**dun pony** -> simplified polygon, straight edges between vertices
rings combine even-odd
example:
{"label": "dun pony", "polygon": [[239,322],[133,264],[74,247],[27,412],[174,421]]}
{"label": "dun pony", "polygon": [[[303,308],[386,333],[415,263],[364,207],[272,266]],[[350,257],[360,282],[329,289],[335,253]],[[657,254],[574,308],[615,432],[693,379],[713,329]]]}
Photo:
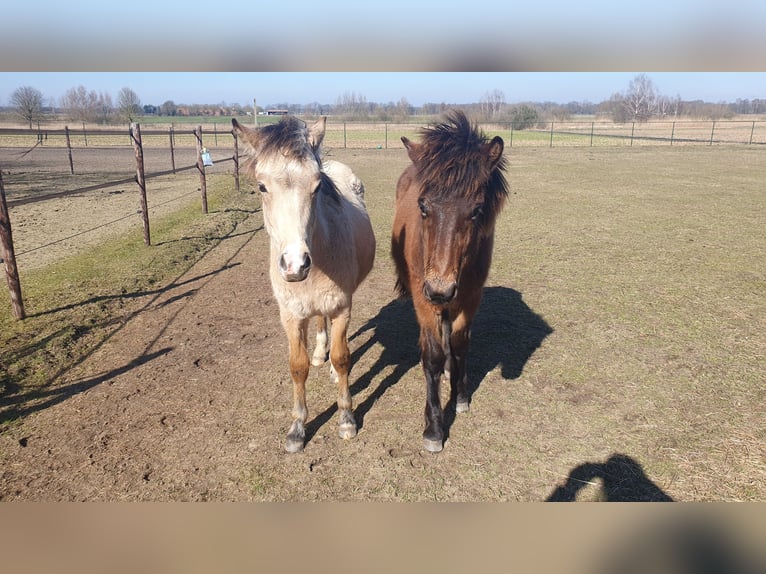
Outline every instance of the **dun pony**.
{"label": "dun pony", "polygon": [[355,436],[357,431],[349,388],[350,356],[347,337],[353,294],[372,268],[375,254],[375,237],[364,205],[364,185],[345,164],[320,160],[320,146],[325,134],[326,117],[309,127],[299,120],[289,115],[278,123],[258,129],[247,128],[232,119],[234,130],[251,156],[244,166],[261,193],[264,223],[270,239],[270,277],[274,295],[279,304],[280,318],[289,343],[289,369],[293,383],[293,420],[287,435],[285,448],[289,452],[302,451],[305,441],[305,426],[308,415],[305,385],[309,370],[307,339],[309,321],[316,316],[317,329],[316,344],[311,363],[320,366],[327,358],[327,321],[331,321],[331,338],[329,354],[332,378],[338,381],[339,434],[343,439]]}

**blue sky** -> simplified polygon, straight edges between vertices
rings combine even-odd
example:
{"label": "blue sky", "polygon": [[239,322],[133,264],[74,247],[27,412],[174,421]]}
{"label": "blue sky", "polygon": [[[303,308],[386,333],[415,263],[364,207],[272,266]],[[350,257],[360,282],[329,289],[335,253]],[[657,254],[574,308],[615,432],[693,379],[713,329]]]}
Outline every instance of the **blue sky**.
{"label": "blue sky", "polygon": [[541,0],[526,3],[503,0],[484,0],[481,4],[439,0],[367,2],[292,0],[288,3],[236,2],[223,5],[201,0],[132,0],[128,3],[81,0],[37,0],[33,3],[11,2],[3,7],[0,23],[0,103],[7,103],[10,93],[20,85],[33,85],[48,98],[59,99],[67,89],[81,84],[90,90],[116,92],[125,85],[135,90],[144,103],[219,103],[292,103],[332,103],[345,92],[355,92],[374,102],[398,101],[402,96],[416,106],[425,102],[465,103],[479,100],[489,90],[500,89],[509,101],[600,101],[625,88],[637,72],[648,72],[661,94],[713,101],[766,97],[763,74],[766,70],[766,1],[740,0],[736,3],[705,0],[643,0],[639,3],[598,0]]}
{"label": "blue sky", "polygon": [[[24,84],[39,89],[45,98],[59,100],[68,89],[81,85],[97,92],[109,92],[114,99],[121,88],[127,86],[138,94],[142,102],[158,105],[169,99],[177,103],[230,103],[251,104],[254,97],[261,106],[283,103],[303,104],[313,102],[332,105],[342,94],[354,92],[372,102],[395,102],[404,97],[414,106],[429,102],[459,104],[477,102],[488,92],[498,89],[504,93],[507,102],[536,101],[590,101],[596,103],[609,98],[613,93],[626,90],[630,81],[638,72],[284,72],[0,72],[0,105],[6,105],[13,90]],[[660,93],[689,100],[700,99],[713,102],[755,98],[766,99],[766,73],[713,73],[646,72]]]}
{"label": "blue sky", "polygon": [[36,0],[32,2],[5,2],[0,19],[0,70],[7,71],[142,71],[608,71],[631,70],[680,71],[764,71],[766,3],[761,0],[716,1],[712,0],[643,0],[639,3],[601,0],[539,0],[535,2],[484,0],[480,3],[437,0],[386,0],[382,2],[294,0],[282,3],[234,2],[223,4],[199,0],[138,0],[94,3],[89,0]]}

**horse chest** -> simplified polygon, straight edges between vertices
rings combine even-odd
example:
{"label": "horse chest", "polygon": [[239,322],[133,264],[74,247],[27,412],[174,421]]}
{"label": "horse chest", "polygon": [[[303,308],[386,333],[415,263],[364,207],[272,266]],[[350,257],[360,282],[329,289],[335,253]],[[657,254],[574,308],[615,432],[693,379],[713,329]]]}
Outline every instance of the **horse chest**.
{"label": "horse chest", "polygon": [[350,305],[350,297],[325,277],[317,277],[318,273],[299,283],[286,283],[280,279],[272,282],[274,294],[281,308],[287,311],[296,318],[306,318],[317,315],[332,316],[339,310]]}

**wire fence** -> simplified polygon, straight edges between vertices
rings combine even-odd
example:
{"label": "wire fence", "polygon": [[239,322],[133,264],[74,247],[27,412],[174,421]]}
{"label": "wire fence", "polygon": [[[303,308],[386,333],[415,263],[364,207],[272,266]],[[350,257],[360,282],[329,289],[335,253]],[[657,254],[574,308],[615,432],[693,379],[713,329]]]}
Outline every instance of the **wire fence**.
{"label": "wire fence", "polygon": [[[530,126],[512,122],[489,122],[479,123],[479,127],[490,137],[498,135],[504,139],[508,147],[562,147],[628,146],[721,145],[766,145],[766,120],[709,120],[703,121],[679,120],[620,123],[597,121],[554,121],[539,123]],[[324,146],[348,148],[384,148],[401,147],[401,137],[418,138],[421,124],[377,122],[328,122],[324,140]]]}
{"label": "wire fence", "polygon": [[[656,145],[766,145],[766,120],[758,119],[709,120],[660,120],[619,123],[608,121],[558,120],[534,123],[530,125],[519,122],[480,122],[479,126],[490,136],[501,135],[508,146],[578,146],[582,147]],[[81,150],[104,148],[131,147],[129,129],[99,129],[84,125],[78,128],[52,129],[0,128],[0,148],[19,148],[25,151],[35,147],[60,148],[69,146]],[[401,137],[416,138],[423,123],[393,122],[346,121],[328,118],[324,143],[325,147],[358,149],[375,148],[399,148]],[[144,149],[194,149],[194,138],[190,131],[172,125],[165,128],[146,131],[144,137]],[[206,146],[210,149],[226,148],[231,146],[231,131],[218,123],[201,124],[206,137]]]}
{"label": "wire fence", "polygon": [[[228,149],[219,148],[215,153],[203,146],[201,125],[192,130],[162,132],[157,130],[144,132],[150,137],[164,136],[165,149],[153,149],[145,146],[140,124],[132,124],[129,129],[130,147],[118,144],[112,148],[79,148],[73,145],[70,129],[53,130],[46,135],[38,131],[35,142],[27,149],[16,147],[0,147],[0,257],[4,263],[15,317],[22,320],[25,315],[16,259],[72,241],[85,235],[139,216],[142,222],[146,246],[151,244],[146,180],[173,177],[180,173],[195,170],[198,175],[197,184],[186,185],[181,193],[152,194],[152,208],[155,212],[164,206],[199,193],[203,213],[207,213],[207,170],[231,161],[234,167],[235,188],[239,189],[239,154],[237,140],[230,131]],[[60,200],[64,198],[86,198],[90,203],[70,209],[67,216],[80,222],[62,236],[54,237],[39,233],[45,226],[45,216],[67,209]],[[29,210],[21,223],[37,229],[38,244],[15,250],[8,206]],[[128,203],[135,205],[135,194],[124,194],[131,197],[129,201],[115,199],[126,191],[121,186],[138,184],[138,209],[128,209]],[[121,131],[111,130],[98,134],[105,138],[123,137]],[[37,204],[55,202],[57,207],[30,212]],[[176,137],[188,139],[194,146],[177,148]],[[29,131],[11,136],[28,138]],[[55,145],[63,135],[65,146]]]}

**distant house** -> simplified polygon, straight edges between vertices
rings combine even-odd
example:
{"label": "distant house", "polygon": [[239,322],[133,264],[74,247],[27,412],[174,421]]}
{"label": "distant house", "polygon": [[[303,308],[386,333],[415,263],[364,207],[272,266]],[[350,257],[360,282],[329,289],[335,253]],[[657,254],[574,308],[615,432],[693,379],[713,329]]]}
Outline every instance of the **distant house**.
{"label": "distant house", "polygon": [[287,109],[269,109],[271,110],[266,110],[265,115],[270,115],[268,116],[277,115],[286,115],[289,113]]}

